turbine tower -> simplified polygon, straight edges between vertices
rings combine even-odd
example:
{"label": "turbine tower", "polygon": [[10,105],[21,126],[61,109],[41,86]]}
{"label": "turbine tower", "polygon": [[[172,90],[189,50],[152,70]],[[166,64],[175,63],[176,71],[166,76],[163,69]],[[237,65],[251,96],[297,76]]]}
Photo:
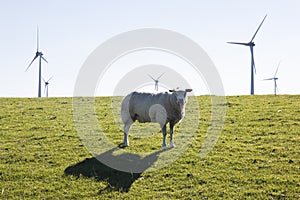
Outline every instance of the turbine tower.
{"label": "turbine tower", "polygon": [[39,57],[39,69],[38,84],[38,97],[41,97],[41,65],[42,59],[47,63],[48,63],[46,59],[43,57],[43,53],[40,51],[39,50],[39,29],[37,26],[37,50],[35,55],[33,59],[27,68],[25,72],[27,71],[35,60],[36,59]]}
{"label": "turbine tower", "polygon": [[158,91],[158,84],[159,80],[162,76],[164,73],[163,73],[156,79],[155,79],[150,75],[148,73],[148,75],[155,83],[155,90]]}
{"label": "turbine tower", "polygon": [[45,80],[43,77],[44,84],[45,82],[44,94],[46,94],[47,99],[48,97],[48,88],[49,82],[53,77],[53,76],[46,81]]}
{"label": "turbine tower", "polygon": [[255,33],[250,41],[251,42],[246,43],[234,42],[226,42],[230,44],[234,44],[248,46],[250,47],[251,57],[251,83],[250,94],[253,95],[254,93],[254,71],[256,74],[256,70],[254,61],[253,48],[255,45],[255,43],[253,41],[258,31],[262,25],[267,16],[266,14],[259,26]]}
{"label": "turbine tower", "polygon": [[276,77],[278,71],[279,65],[280,67],[280,61],[277,67],[276,71],[273,78],[263,79],[266,80],[274,80],[274,93],[275,97],[278,90],[277,82],[275,82],[279,79]]}

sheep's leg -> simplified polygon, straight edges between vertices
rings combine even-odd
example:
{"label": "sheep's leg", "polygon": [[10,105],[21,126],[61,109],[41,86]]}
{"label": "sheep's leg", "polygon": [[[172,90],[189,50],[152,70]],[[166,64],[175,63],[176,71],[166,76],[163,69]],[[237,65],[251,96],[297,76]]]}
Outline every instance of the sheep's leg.
{"label": "sheep's leg", "polygon": [[174,126],[175,124],[171,122],[170,123],[170,148],[174,148],[175,146],[173,139],[173,132]]}
{"label": "sheep's leg", "polygon": [[129,130],[133,122],[131,121],[127,121],[127,123],[125,123],[124,128],[124,144],[123,142],[124,146],[129,146],[129,142],[128,137]]}
{"label": "sheep's leg", "polygon": [[165,150],[167,149],[166,142],[166,136],[167,134],[166,129],[166,125],[165,125],[161,128],[162,130],[163,138],[162,149]]}

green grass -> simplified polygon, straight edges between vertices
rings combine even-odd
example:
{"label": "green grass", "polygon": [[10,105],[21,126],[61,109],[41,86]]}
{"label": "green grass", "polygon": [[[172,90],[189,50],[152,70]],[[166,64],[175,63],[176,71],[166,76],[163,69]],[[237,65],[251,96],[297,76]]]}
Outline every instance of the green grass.
{"label": "green grass", "polygon": [[[114,170],[99,162],[91,155],[77,133],[73,116],[72,98],[27,99],[23,98],[0,98],[0,199],[208,199],[300,199],[300,96],[249,96],[227,97],[225,123],[220,136],[213,150],[205,158],[200,158],[199,152],[207,132],[211,127],[211,104],[209,96],[197,97],[199,102],[199,109],[187,105],[187,113],[199,118],[199,125],[194,131],[192,124],[194,120],[183,120],[183,124],[176,127],[175,134],[176,149],[168,150],[170,154],[180,148],[181,131],[187,131],[195,135],[192,139],[188,149],[176,160],[168,165],[158,170],[135,173],[128,173]],[[117,147],[121,143],[123,138],[122,127],[115,123],[113,113],[117,113],[119,108],[111,112],[112,101],[118,105],[120,98],[113,99],[104,97],[95,99],[95,112],[105,136]],[[129,139],[131,146],[125,149],[112,149],[118,151],[127,152],[133,154],[150,152],[154,153],[160,151],[162,135],[159,131],[153,132],[148,136],[142,135],[133,128]],[[99,139],[94,142],[101,150],[101,134],[92,136]],[[169,155],[164,152],[160,152],[156,155]],[[150,164],[155,165],[157,160],[153,159]],[[135,127],[141,127],[148,126],[139,124]]]}

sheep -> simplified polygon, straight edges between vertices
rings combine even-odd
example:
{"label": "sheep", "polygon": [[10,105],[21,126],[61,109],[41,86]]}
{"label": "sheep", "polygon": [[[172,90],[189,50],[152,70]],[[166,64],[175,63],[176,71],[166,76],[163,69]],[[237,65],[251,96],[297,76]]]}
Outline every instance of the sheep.
{"label": "sheep", "polygon": [[169,122],[170,130],[170,148],[174,148],[175,146],[173,139],[173,131],[175,124],[179,123],[184,117],[185,113],[185,107],[187,100],[187,92],[191,92],[193,89],[186,89],[184,90],[169,90],[169,92],[155,94],[151,93],[145,93],[133,92],[124,97],[122,101],[121,108],[121,116],[124,126],[124,147],[129,146],[128,136],[129,130],[131,126],[136,120],[142,123],[148,122],[155,123],[159,123],[162,131],[163,138],[162,145],[162,149],[165,150],[167,149],[166,142],[166,126]]}

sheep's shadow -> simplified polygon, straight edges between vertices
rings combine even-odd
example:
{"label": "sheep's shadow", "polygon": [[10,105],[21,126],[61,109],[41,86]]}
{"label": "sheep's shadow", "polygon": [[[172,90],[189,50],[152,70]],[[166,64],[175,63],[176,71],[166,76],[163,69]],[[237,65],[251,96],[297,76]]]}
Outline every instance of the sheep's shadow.
{"label": "sheep's shadow", "polygon": [[[151,167],[153,163],[157,161],[159,154],[163,151],[158,151],[147,156],[142,158],[140,155],[136,154],[128,153],[124,153],[120,155],[113,155],[113,152],[118,149],[117,147],[108,151],[97,156],[92,158],[88,158],[74,165],[67,167],[64,172],[65,175],[71,175],[79,177],[82,176],[92,178],[94,178],[99,181],[103,181],[107,182],[107,188],[99,190],[99,194],[100,194],[106,191],[116,191],[129,192],[130,188],[134,181],[138,179],[144,171]],[[121,168],[119,169],[112,168],[108,166],[116,166]],[[120,169],[125,170],[126,171],[121,171]]]}

